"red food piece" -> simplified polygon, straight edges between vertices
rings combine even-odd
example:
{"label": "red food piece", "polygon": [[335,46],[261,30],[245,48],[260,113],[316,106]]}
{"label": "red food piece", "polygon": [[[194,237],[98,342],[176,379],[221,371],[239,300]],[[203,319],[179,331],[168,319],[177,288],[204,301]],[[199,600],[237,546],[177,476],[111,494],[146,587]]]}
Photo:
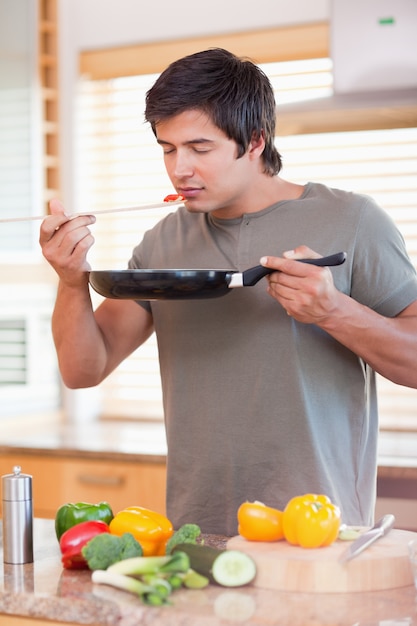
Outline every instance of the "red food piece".
{"label": "red food piece", "polygon": [[182,201],[186,198],[180,194],[169,194],[164,198],[164,202],[167,202]]}
{"label": "red food piece", "polygon": [[81,552],[83,546],[87,544],[92,538],[101,533],[110,532],[109,527],[105,522],[98,520],[89,520],[75,525],[63,533],[59,542],[62,555],[62,564],[65,569],[82,569],[88,567],[86,562]]}

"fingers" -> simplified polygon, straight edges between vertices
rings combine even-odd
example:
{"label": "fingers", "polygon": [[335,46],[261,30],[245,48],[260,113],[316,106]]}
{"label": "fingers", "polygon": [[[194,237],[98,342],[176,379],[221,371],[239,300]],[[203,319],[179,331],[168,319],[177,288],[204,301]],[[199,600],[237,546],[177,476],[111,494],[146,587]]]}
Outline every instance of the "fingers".
{"label": "fingers", "polygon": [[57,199],[52,199],[49,204],[49,207],[51,215],[66,215],[64,207],[62,203]]}
{"label": "fingers", "polygon": [[300,269],[300,264],[287,263],[287,261],[297,260],[305,258],[319,258],[323,255],[321,255],[304,245],[303,245],[291,250],[285,251],[282,257],[265,256],[260,259],[260,263],[265,266],[275,269],[279,271],[288,273],[298,275],[297,270]]}
{"label": "fingers", "polygon": [[296,248],[297,249],[285,251],[283,254],[284,259],[285,258],[298,260],[297,259],[315,258],[319,258],[322,256],[316,252],[305,245],[301,245]]}
{"label": "fingers", "polygon": [[49,202],[49,209],[51,214],[43,220],[41,227],[41,231],[51,233],[51,237],[56,229],[58,231],[62,224],[65,224],[70,218],[65,212],[64,205],[57,199],[55,198]]}
{"label": "fingers", "polygon": [[71,217],[66,213],[62,203],[54,199],[50,204],[51,214],[44,219],[41,225],[39,240],[43,256],[55,270],[63,281],[72,285],[85,283],[85,271],[90,269],[87,259],[87,253],[95,241],[88,227],[95,222],[95,217],[91,215],[84,215]]}
{"label": "fingers", "polygon": [[[91,215],[85,215],[74,218],[70,217],[66,212],[62,203],[58,199],[54,199],[49,203],[50,215],[46,217],[41,224],[39,242],[42,248],[66,225],[64,234],[68,234],[73,230],[93,224],[95,221],[95,217]],[[63,239],[60,237],[56,237],[55,243],[60,243]]]}
{"label": "fingers", "polygon": [[267,256],[261,258],[260,264],[278,270],[267,276],[268,286],[268,293],[279,302],[286,312],[297,320],[306,323],[312,323],[322,311],[324,303],[328,298],[333,288],[332,275],[328,268],[297,262],[303,258],[319,258],[323,256],[306,246],[300,246],[295,249],[284,252],[282,257]]}
{"label": "fingers", "polygon": [[41,225],[41,234],[40,241],[48,241],[60,227],[70,219],[66,213],[64,207],[58,199],[54,199],[49,202],[50,216],[46,217],[43,221]]}

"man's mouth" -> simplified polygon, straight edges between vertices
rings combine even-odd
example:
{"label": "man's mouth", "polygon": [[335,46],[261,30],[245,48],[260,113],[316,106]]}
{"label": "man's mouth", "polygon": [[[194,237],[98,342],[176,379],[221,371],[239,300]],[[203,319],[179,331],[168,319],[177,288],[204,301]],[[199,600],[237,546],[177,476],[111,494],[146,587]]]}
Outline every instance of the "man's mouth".
{"label": "man's mouth", "polygon": [[177,189],[178,193],[182,195],[186,200],[195,198],[201,193],[202,189],[203,188],[186,187],[188,188],[179,188]]}

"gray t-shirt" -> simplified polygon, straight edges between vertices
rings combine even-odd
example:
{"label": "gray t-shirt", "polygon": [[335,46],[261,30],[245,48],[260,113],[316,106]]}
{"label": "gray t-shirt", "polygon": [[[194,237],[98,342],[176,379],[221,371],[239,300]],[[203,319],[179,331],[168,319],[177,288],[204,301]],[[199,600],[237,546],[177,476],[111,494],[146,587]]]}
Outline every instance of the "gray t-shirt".
{"label": "gray t-shirt", "polygon": [[[233,535],[237,532],[237,510],[241,502],[257,500],[282,510],[291,497],[309,492],[326,494],[341,507],[345,524],[371,524],[375,505],[378,422],[374,372],[365,362],[318,327],[295,322],[267,292],[265,278],[255,286],[233,289],[226,296],[210,300],[140,302],[152,312],[158,343],[168,447],[167,513],[176,527],[189,521],[199,524],[204,532]],[[128,266],[138,268],[206,268],[243,270],[257,264],[262,255],[278,255],[303,243],[323,255],[346,250],[347,263],[331,269],[337,289],[383,315],[395,316],[417,298],[417,279],[400,234],[390,218],[369,198],[308,182],[300,199],[280,202],[261,211],[232,220],[217,219],[209,214],[192,214],[182,207],[155,226],[135,249]]]}

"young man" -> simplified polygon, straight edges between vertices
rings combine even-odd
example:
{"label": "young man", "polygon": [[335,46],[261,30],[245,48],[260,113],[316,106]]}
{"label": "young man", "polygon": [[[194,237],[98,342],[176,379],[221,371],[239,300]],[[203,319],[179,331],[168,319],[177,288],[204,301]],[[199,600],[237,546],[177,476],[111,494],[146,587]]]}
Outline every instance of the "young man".
{"label": "young man", "polygon": [[[60,279],[53,321],[53,330],[63,381],[70,387],[96,386],[125,358],[155,331],[158,339],[168,447],[167,513],[176,527],[185,522],[199,523],[204,532],[232,535],[237,531],[236,510],[244,500],[257,500],[281,509],[291,497],[308,492],[325,493],[340,506],[345,524],[371,524],[373,515],[377,464],[376,454],[378,425],[374,372],[406,386],[417,387],[417,276],[406,253],[402,237],[386,214],[370,198],[314,184],[297,185],[280,178],[281,158],[275,147],[275,103],[269,80],[252,62],[239,59],[225,50],[212,49],[183,58],[166,68],[147,95],[145,116],[162,148],[166,169],[176,191],[185,197],[184,205],[157,224],[133,251],[129,268],[233,268],[241,271],[260,262],[276,271],[253,287],[234,290],[219,299],[139,302],[106,299],[94,313],[89,294],[87,253],[93,242],[89,229],[93,215],[68,220],[60,202],[51,202],[51,214],[42,224],[40,238],[44,256],[58,273]],[[298,258],[327,255],[342,250],[347,252],[346,264],[332,269],[297,263]]]}

